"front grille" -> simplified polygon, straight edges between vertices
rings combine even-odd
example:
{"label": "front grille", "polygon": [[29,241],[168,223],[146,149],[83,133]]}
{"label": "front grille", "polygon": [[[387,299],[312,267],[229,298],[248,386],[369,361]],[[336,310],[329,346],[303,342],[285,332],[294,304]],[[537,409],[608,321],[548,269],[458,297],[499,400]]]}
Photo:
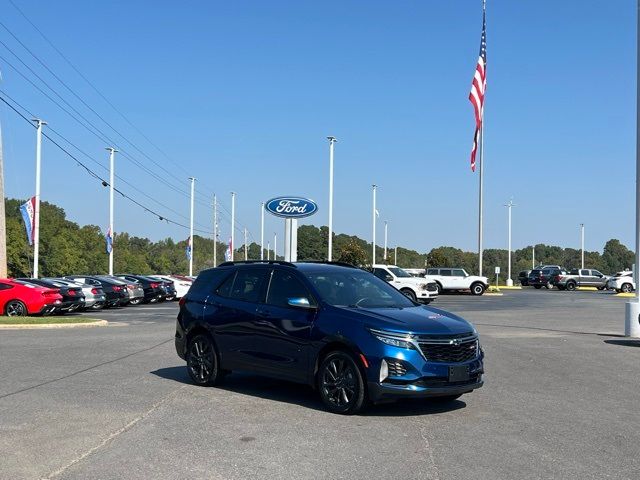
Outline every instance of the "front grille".
{"label": "front grille", "polygon": [[478,353],[478,340],[474,338],[469,340],[461,342],[457,344],[452,341],[448,343],[441,342],[433,343],[426,341],[419,341],[418,344],[423,354],[428,361],[454,363],[464,362],[476,358]]}
{"label": "front grille", "polygon": [[427,284],[427,291],[434,292],[432,291],[437,291],[437,285],[434,283],[431,283]]}
{"label": "front grille", "polygon": [[389,360],[387,359],[388,368],[389,376],[402,376],[406,374],[406,367],[399,361]]}
{"label": "front grille", "polygon": [[419,386],[426,387],[436,387],[459,386],[477,383],[481,377],[481,373],[475,373],[469,376],[469,380],[458,382],[450,382],[448,378],[442,377],[425,377],[421,379],[417,382],[415,384]]}

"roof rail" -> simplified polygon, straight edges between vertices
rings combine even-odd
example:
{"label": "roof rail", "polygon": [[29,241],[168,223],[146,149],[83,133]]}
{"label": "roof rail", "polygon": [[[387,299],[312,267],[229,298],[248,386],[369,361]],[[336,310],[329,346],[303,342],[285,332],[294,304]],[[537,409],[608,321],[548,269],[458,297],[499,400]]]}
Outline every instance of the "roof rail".
{"label": "roof rail", "polygon": [[223,267],[236,265],[243,264],[275,264],[296,267],[294,263],[284,261],[276,260],[246,260],[244,261],[227,261],[222,263],[217,266],[219,267]]}
{"label": "roof rail", "polygon": [[306,260],[302,262],[305,263],[326,264],[355,268],[357,269],[358,267],[352,264],[345,262],[338,261],[318,260]]}

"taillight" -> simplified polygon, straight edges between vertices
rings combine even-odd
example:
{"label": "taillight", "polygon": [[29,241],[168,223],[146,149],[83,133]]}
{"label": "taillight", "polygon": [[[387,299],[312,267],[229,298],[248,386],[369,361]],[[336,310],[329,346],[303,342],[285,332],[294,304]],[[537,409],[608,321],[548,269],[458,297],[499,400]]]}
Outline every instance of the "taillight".
{"label": "taillight", "polygon": [[181,308],[185,303],[186,301],[186,297],[182,297],[182,299],[181,297],[178,303]]}
{"label": "taillight", "polygon": [[74,296],[76,295],[76,291],[74,290],[68,290],[68,295],[70,296]]}
{"label": "taillight", "polygon": [[152,283],[151,282],[150,287],[154,289],[159,287],[159,284],[157,283]]}
{"label": "taillight", "polygon": [[91,292],[93,295],[97,295],[98,293],[98,289],[94,288],[93,289],[92,287]]}
{"label": "taillight", "polygon": [[54,290],[47,290],[42,293],[43,296],[48,297],[56,296],[58,295],[58,291]]}
{"label": "taillight", "polygon": [[116,285],[114,286],[113,287],[113,291],[118,292],[122,290],[122,287],[117,285]]}

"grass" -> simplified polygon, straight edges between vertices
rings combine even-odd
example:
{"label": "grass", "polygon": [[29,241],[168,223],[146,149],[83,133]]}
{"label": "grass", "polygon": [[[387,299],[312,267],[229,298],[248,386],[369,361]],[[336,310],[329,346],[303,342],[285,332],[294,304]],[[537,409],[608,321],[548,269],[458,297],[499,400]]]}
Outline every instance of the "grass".
{"label": "grass", "polygon": [[88,323],[100,321],[98,319],[83,317],[48,316],[46,317],[32,317],[28,316],[20,317],[12,317],[0,316],[0,325],[11,325],[44,324],[56,324],[60,323],[65,324]]}

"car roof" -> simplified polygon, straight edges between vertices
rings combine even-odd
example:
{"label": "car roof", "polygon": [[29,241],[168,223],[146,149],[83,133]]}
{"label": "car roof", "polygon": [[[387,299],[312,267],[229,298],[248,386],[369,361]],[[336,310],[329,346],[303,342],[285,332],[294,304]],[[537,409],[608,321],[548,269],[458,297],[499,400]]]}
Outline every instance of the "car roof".
{"label": "car roof", "polygon": [[365,271],[350,264],[339,262],[295,262],[295,263],[280,261],[248,261],[246,262],[227,262],[220,264],[217,268],[246,268],[258,266],[279,266],[294,269],[305,272],[314,271],[352,271],[354,270]]}

